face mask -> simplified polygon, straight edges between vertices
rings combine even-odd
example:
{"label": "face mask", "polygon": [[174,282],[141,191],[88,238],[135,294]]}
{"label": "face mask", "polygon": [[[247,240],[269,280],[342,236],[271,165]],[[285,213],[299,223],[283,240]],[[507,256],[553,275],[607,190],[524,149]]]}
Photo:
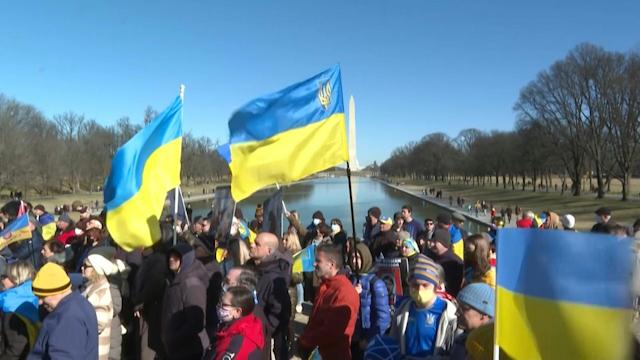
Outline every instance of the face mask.
{"label": "face mask", "polygon": [[337,224],[333,224],[331,227],[333,233],[336,234],[340,231],[340,226]]}
{"label": "face mask", "polygon": [[321,223],[321,220],[316,218],[313,219],[313,224],[317,226],[318,225]]}
{"label": "face mask", "polygon": [[233,318],[229,310],[227,310],[222,307],[218,307],[217,309],[217,313],[218,319],[222,322],[226,323],[231,321],[234,319]]}
{"label": "face mask", "polygon": [[425,306],[432,301],[434,296],[435,296],[435,293],[431,292],[431,294],[428,290],[424,289],[419,291],[412,288],[410,291],[410,294],[413,299],[419,306],[423,307]]}

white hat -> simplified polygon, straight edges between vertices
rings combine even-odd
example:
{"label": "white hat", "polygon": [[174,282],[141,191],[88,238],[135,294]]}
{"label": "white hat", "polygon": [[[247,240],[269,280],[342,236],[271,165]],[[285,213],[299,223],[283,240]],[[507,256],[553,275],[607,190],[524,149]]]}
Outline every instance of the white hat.
{"label": "white hat", "polygon": [[565,229],[573,229],[575,225],[575,218],[574,216],[570,214],[565,214],[567,215],[562,216],[561,220],[562,224]]}

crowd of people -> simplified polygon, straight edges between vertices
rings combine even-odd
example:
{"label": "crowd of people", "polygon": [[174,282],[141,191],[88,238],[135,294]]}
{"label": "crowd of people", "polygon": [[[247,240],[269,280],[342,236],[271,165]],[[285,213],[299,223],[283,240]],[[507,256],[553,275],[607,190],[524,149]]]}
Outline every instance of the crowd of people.
{"label": "crowd of people", "polygon": [[[125,253],[110,237],[103,214],[94,215],[88,206],[74,206],[57,217],[55,236],[45,241],[42,235],[42,220],[50,216],[44,206],[11,200],[0,209],[1,227],[28,213],[32,238],[10,244],[0,251],[0,271],[3,289],[0,293],[0,359],[288,359],[292,357],[332,359],[387,359],[420,358],[482,359],[491,358],[496,280],[495,233],[501,222],[497,221],[485,232],[470,234],[465,229],[466,215],[443,213],[434,218],[416,219],[409,204],[385,214],[378,206],[368,209],[361,238],[351,238],[338,217],[328,221],[319,209],[305,227],[296,210],[285,214],[289,224],[283,235],[261,231],[264,213],[259,206],[252,221],[246,221],[237,208],[228,235],[216,239],[218,222],[209,216],[193,218],[176,226],[171,216],[161,222],[162,237],[152,246]],[[524,211],[517,227],[573,230],[576,219],[547,211],[539,217],[531,211]],[[627,235],[639,230],[640,221],[631,229],[614,223],[609,208],[597,209],[598,222],[591,231]],[[295,266],[294,255],[311,245],[316,247],[312,273]],[[303,312],[305,301],[311,304],[308,322],[300,335],[294,332],[294,314]],[[385,275],[391,263],[400,275],[398,284]]]}

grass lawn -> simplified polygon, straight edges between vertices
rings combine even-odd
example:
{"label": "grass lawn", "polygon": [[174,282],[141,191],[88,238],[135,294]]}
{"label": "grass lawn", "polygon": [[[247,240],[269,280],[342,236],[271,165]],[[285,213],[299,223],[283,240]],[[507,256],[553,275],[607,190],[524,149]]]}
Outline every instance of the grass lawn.
{"label": "grass lawn", "polygon": [[623,202],[616,197],[607,197],[603,199],[596,199],[595,195],[589,194],[576,197],[567,192],[563,195],[558,192],[537,192],[506,189],[491,184],[484,187],[475,187],[454,183],[450,184],[439,182],[424,182],[404,180],[393,180],[400,182],[405,182],[405,186],[409,186],[417,188],[433,187],[444,192],[443,198],[447,199],[450,194],[455,199],[459,196],[464,198],[466,204],[473,203],[477,200],[484,200],[489,204],[493,203],[499,213],[500,208],[510,206],[514,208],[517,204],[524,210],[531,209],[537,213],[546,210],[553,211],[561,215],[569,213],[576,217],[576,228],[580,230],[589,230],[594,222],[594,210],[602,206],[609,207],[613,213],[613,218],[616,222],[631,225],[636,219],[640,218],[640,201],[635,199]]}
{"label": "grass lawn", "polygon": [[[97,200],[101,208],[103,205],[103,192],[81,192],[83,193],[71,194],[64,194],[42,197],[26,198],[25,200],[31,202],[34,206],[38,204],[43,204],[47,210],[53,214],[54,207],[65,204],[71,205],[73,201],[78,200],[85,204],[93,203]],[[210,194],[211,189],[220,184],[215,184],[211,183],[207,185],[182,186],[182,191],[186,199],[188,191],[194,196],[202,194],[203,187]]]}

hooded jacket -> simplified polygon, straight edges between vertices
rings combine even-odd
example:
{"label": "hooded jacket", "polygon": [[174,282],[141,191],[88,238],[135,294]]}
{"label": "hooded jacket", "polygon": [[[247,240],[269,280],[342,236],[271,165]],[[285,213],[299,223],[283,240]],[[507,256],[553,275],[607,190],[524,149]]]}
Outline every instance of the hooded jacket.
{"label": "hooded jacket", "polygon": [[362,269],[360,269],[361,275],[352,274],[351,279],[354,286],[359,282],[361,284],[362,290],[359,295],[360,299],[360,309],[353,338],[355,340],[365,339],[369,340],[379,334],[383,335],[390,326],[390,311],[388,291],[385,282],[377,277],[375,274],[369,273],[372,266],[372,258],[368,248],[364,243],[356,243],[356,250],[360,255],[362,259]]}
{"label": "hooded jacket", "polygon": [[263,306],[265,315],[267,320],[266,326],[268,337],[272,336],[277,330],[287,331],[291,312],[291,304],[288,289],[288,285],[291,279],[291,270],[293,261],[291,255],[287,252],[283,253],[276,249],[269,257],[264,259],[257,265],[253,258],[246,263],[258,274],[259,280],[256,289],[258,303]]}
{"label": "hooded jacket", "polygon": [[200,262],[195,260],[195,254],[191,246],[185,243],[179,243],[168,252],[167,260],[172,253],[178,255],[181,259],[181,266],[177,273],[171,275],[164,295],[162,315],[162,338],[168,359],[198,359],[202,357],[204,351],[209,345],[209,340],[205,330],[206,308],[206,291],[209,279],[206,269]]}
{"label": "hooded jacket", "polygon": [[212,359],[218,360],[231,359],[229,358],[237,359],[258,360],[262,358],[262,350],[265,341],[261,322],[253,313],[236,320],[216,333],[216,346],[215,355]]}

